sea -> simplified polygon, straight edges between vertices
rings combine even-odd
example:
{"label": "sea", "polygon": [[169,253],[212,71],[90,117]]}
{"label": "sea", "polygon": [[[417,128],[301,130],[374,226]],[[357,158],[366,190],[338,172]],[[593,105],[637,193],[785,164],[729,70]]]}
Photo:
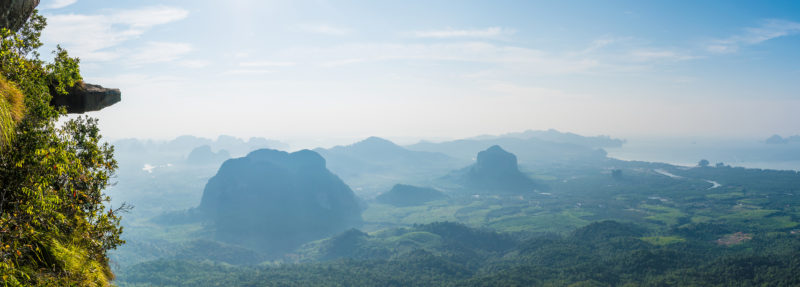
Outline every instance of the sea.
{"label": "sea", "polygon": [[605,148],[609,157],[625,160],[632,160],[654,162],[661,162],[683,166],[696,166],[703,159],[708,160],[712,166],[718,164],[728,165],[737,167],[800,171],[800,143],[770,144],[763,140],[747,139],[654,139],[629,139],[621,147]]}

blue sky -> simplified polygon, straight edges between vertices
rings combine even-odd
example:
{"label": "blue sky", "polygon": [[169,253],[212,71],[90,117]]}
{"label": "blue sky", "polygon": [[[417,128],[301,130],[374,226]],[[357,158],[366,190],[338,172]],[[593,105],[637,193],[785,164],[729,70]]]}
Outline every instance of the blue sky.
{"label": "blue sky", "polygon": [[605,134],[618,137],[686,137],[763,138],[776,133],[785,135],[800,134],[800,54],[800,1],[427,1],[145,1],[43,0],[39,7],[50,23],[43,36],[49,51],[59,42],[81,60],[85,80],[123,89],[123,102],[96,114],[107,137],[171,138],[183,134],[213,137],[223,133],[242,137],[259,136],[290,141],[345,141],[374,135],[404,140],[452,138],[550,128],[590,135]]}

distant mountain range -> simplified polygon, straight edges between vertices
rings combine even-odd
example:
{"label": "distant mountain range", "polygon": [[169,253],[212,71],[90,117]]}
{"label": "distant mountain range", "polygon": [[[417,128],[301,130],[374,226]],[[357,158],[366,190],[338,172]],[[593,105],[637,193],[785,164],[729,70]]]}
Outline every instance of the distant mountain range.
{"label": "distant mountain range", "polygon": [[443,175],[454,169],[470,164],[468,160],[454,158],[439,152],[416,151],[407,149],[385,139],[375,137],[371,137],[348,146],[338,146],[328,149],[319,148],[314,150],[327,160],[329,169],[338,175],[355,189],[357,193],[369,197],[388,190],[397,183],[422,183]]}
{"label": "distant mountain range", "polygon": [[547,164],[555,162],[562,162],[596,160],[602,160],[606,158],[606,152],[602,149],[591,146],[582,145],[577,143],[554,142],[537,138],[499,137],[492,138],[466,139],[436,143],[425,141],[405,147],[410,150],[442,153],[455,158],[467,160],[474,160],[476,153],[495,145],[501,146],[518,157],[520,164],[528,165]]}
{"label": "distant mountain range", "polygon": [[262,148],[284,149],[288,149],[288,145],[282,142],[259,137],[252,137],[247,140],[226,135],[220,135],[216,140],[188,135],[183,135],[171,140],[165,141],[150,140],[129,138],[114,141],[115,150],[122,152],[123,154],[132,153],[158,153],[165,154],[178,153],[185,157],[188,152],[195,148],[203,146],[208,146],[214,150],[226,150],[234,156],[242,156],[251,151]]}
{"label": "distant mountain range", "polygon": [[589,137],[567,132],[560,132],[554,129],[547,130],[527,130],[523,132],[509,133],[497,136],[486,135],[470,138],[474,140],[487,140],[503,138],[510,138],[529,139],[534,138],[551,142],[560,143],[564,143],[580,145],[593,148],[601,148],[620,147],[627,141],[620,139],[615,139],[605,135]]}
{"label": "distant mountain range", "polygon": [[218,164],[231,157],[228,151],[223,149],[216,152],[212,151],[210,146],[204,145],[193,149],[188,155],[185,163],[195,165],[214,164]]}
{"label": "distant mountain range", "polygon": [[477,154],[494,146],[502,146],[502,150],[513,153],[520,164],[529,167],[549,166],[555,163],[607,161],[606,152],[600,147],[615,147],[623,144],[625,140],[615,139],[605,136],[585,137],[571,133],[563,133],[555,130],[539,131],[529,131],[496,136],[482,136],[473,138],[435,143],[426,141],[406,146],[400,146],[388,140],[376,137],[371,137],[347,146],[338,146],[328,149],[319,148],[314,150],[327,159],[329,168],[351,186],[357,194],[369,198],[373,197],[390,189],[396,184],[401,183],[429,186],[440,178],[475,162]]}
{"label": "distant mountain range", "polygon": [[781,135],[773,135],[764,141],[768,144],[783,144],[796,143],[800,143],[800,135],[790,136],[785,138],[780,136]]}

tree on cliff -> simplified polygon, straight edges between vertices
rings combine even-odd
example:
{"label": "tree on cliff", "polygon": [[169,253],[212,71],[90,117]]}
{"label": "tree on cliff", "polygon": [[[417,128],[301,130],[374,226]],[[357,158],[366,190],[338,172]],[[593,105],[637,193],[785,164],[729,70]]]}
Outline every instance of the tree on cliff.
{"label": "tree on cliff", "polygon": [[42,44],[38,39],[46,23],[43,17],[35,12],[19,30],[0,29],[0,68],[1,96],[21,93],[24,99],[21,104],[0,106],[3,112],[14,110],[21,113],[21,117],[6,117],[12,121],[2,126],[5,143],[0,145],[0,281],[5,286],[106,286],[113,277],[108,263],[107,252],[122,243],[119,211],[106,206],[109,199],[103,192],[117,166],[113,156],[113,146],[101,143],[97,120],[86,117],[81,117],[57,124],[65,114],[64,108],[57,109],[49,104],[53,95],[62,94],[81,80],[77,58],[70,58],[65,50],[58,48],[52,63],[43,62],[36,51]]}

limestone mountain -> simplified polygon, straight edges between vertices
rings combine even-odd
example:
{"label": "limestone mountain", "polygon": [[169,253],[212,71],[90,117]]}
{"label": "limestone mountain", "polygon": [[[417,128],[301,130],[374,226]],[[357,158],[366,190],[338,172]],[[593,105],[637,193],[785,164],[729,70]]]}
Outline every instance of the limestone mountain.
{"label": "limestone mountain", "polygon": [[306,150],[290,153],[267,149],[250,152],[246,157],[231,159],[224,162],[215,176],[210,179],[205,188],[199,209],[214,231],[214,236],[221,241],[242,245],[262,251],[274,256],[291,250],[303,243],[336,233],[361,224],[361,212],[356,198],[351,189],[337,176],[327,169],[325,159],[315,152]]}
{"label": "limestone mountain", "polygon": [[455,172],[446,177],[462,185],[463,189],[475,192],[504,193],[521,193],[530,192],[538,186],[534,181],[522,173],[518,168],[517,157],[513,154],[506,151],[499,146],[496,145],[478,153],[476,163],[464,169]]}
{"label": "limestone mountain", "polygon": [[186,159],[186,163],[196,165],[213,164],[217,164],[231,157],[228,151],[223,149],[216,152],[213,152],[210,146],[204,145],[193,149],[188,155]]}

